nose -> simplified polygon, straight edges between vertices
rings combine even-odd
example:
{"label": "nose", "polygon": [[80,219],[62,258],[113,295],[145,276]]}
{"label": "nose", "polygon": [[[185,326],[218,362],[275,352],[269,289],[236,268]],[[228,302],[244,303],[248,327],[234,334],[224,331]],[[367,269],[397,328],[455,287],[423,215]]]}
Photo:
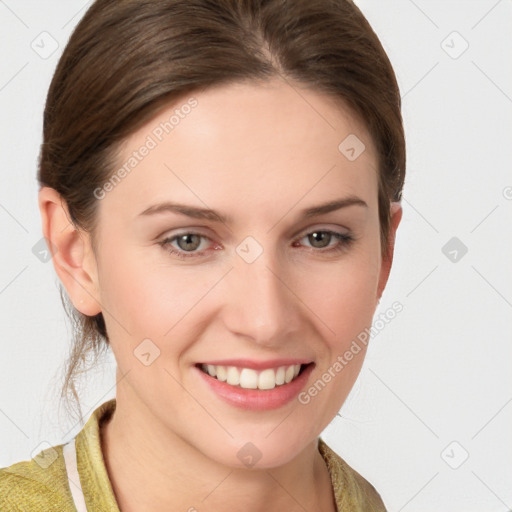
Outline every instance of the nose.
{"label": "nose", "polygon": [[223,308],[225,324],[229,331],[236,335],[245,337],[257,344],[269,347],[277,346],[291,340],[300,329],[301,313],[301,303],[291,282],[291,273],[283,264],[279,264],[276,257],[269,251],[264,251],[255,261],[249,263],[238,257],[235,266],[228,275],[223,290]]}

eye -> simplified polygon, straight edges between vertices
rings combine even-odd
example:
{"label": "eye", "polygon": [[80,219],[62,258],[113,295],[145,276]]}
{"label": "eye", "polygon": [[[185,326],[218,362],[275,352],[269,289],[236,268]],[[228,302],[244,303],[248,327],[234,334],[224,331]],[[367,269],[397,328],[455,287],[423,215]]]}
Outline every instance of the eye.
{"label": "eye", "polygon": [[329,253],[332,251],[337,252],[348,249],[348,248],[355,239],[351,234],[345,233],[341,233],[329,230],[315,230],[304,235],[300,240],[305,239],[305,237],[314,249],[323,249],[330,246],[330,242],[334,241],[336,243],[326,250],[314,251],[321,253]]}
{"label": "eye", "polygon": [[[202,244],[202,240],[211,240],[204,235],[193,232],[184,232],[165,239],[158,243],[169,253],[182,259],[205,256],[207,249],[198,250]],[[322,254],[347,250],[355,239],[351,234],[338,232],[329,230],[316,230],[308,233],[299,239],[300,240],[307,238],[312,247],[311,251]],[[334,245],[330,242],[335,241]],[[325,249],[327,247],[331,248]]]}
{"label": "eye", "polygon": [[[202,251],[196,251],[201,245],[201,239],[209,240],[207,237],[198,233],[190,232],[186,232],[165,239],[158,243],[166,250],[166,251],[181,258],[195,257],[201,255]],[[171,244],[176,241],[177,248]]]}

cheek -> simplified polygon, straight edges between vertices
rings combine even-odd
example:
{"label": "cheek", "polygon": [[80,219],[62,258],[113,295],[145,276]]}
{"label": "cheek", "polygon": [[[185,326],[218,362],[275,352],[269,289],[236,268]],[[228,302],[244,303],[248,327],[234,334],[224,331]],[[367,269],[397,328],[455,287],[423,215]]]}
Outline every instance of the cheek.
{"label": "cheek", "polygon": [[222,269],[203,269],[199,271],[197,267],[168,263],[163,250],[158,247],[135,250],[129,247],[124,248],[117,246],[115,256],[109,258],[107,254],[114,254],[106,249],[99,270],[102,305],[110,318],[113,339],[116,335],[126,338],[129,334],[135,341],[146,338],[162,340],[171,329],[177,330],[182,323],[186,325],[189,314],[194,315],[197,306],[201,300],[222,276]]}
{"label": "cheek", "polygon": [[313,273],[301,277],[301,295],[304,301],[326,326],[327,339],[331,340],[332,345],[340,349],[354,337],[371,324],[376,305],[376,292],[378,281],[378,261],[359,252],[350,255],[336,263],[322,265],[318,265]]}
{"label": "cheek", "polygon": [[[319,362],[316,377],[303,396],[303,403],[308,403],[308,413],[319,419],[323,427],[327,426],[346,400],[360,372],[367,351],[368,333],[375,310],[375,299],[376,277],[371,267],[363,263],[355,264],[338,265],[336,272],[333,266],[327,275],[317,275],[314,280],[316,284],[309,283],[304,292],[312,309],[319,318],[317,325],[322,336],[319,347],[319,353],[324,355]],[[322,284],[323,294],[319,289]]]}

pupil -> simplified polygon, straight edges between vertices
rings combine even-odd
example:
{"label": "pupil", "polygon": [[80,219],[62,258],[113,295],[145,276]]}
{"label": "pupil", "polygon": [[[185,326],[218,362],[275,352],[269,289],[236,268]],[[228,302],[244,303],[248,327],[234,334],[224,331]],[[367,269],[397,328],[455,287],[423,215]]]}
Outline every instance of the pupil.
{"label": "pupil", "polygon": [[[310,241],[314,247],[324,247],[328,245],[329,237],[331,236],[329,233],[325,232],[315,232],[310,235]],[[321,238],[327,239],[327,243],[322,244],[321,240],[319,245],[315,245],[318,243],[319,239],[323,239]],[[311,239],[313,239],[313,242],[311,242]]]}
{"label": "pupil", "polygon": [[[180,248],[185,249],[196,249],[199,245],[199,236],[194,234],[188,234],[181,236],[178,240],[178,242],[180,246]],[[183,244],[180,242],[184,242]]]}

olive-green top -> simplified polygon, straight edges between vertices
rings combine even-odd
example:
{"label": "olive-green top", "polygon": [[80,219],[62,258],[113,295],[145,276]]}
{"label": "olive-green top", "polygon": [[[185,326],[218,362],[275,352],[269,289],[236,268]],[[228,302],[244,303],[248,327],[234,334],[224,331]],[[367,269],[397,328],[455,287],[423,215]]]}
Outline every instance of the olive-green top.
{"label": "olive-green top", "polygon": [[[31,460],[19,462],[0,470],[0,512],[28,512],[32,511],[45,512],[76,512],[63,453],[63,444],[44,449]],[[120,512],[107,472],[101,448],[100,431],[101,423],[109,418],[116,408],[115,398],[100,405],[93,413],[82,429],[75,437],[76,455],[76,465],[87,510],[97,512]],[[330,474],[338,512],[386,512],[385,506],[379,494],[374,487],[325,444],[323,440],[319,438],[318,448],[326,463]]]}

